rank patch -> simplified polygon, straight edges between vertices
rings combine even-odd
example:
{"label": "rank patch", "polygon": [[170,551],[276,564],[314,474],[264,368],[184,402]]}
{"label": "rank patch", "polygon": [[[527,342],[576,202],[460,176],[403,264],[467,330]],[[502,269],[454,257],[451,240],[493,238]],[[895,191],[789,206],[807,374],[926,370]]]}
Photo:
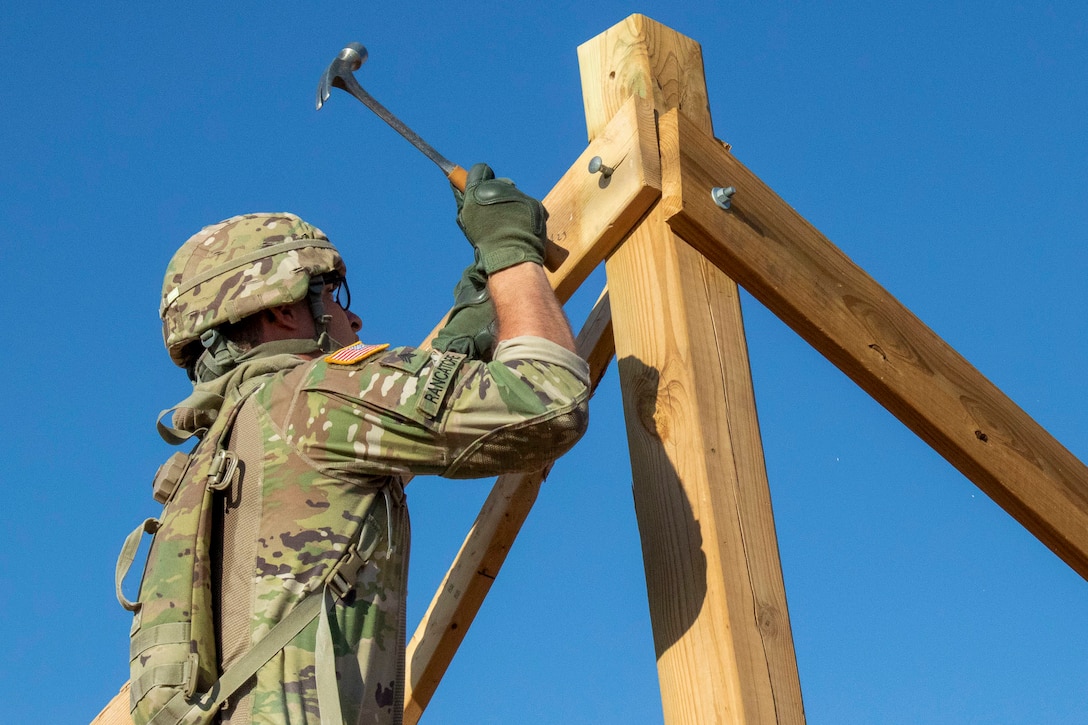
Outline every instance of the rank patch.
{"label": "rank patch", "polygon": [[325,356],[325,361],[331,364],[344,365],[349,365],[357,363],[367,358],[376,353],[388,348],[389,344],[368,345],[361,342],[357,342]]}

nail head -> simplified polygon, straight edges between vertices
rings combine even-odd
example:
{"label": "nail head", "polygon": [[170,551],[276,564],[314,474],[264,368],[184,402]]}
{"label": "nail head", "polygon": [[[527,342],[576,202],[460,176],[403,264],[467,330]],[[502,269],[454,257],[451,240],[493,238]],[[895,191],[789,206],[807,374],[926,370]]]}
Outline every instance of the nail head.
{"label": "nail head", "polygon": [[614,172],[613,168],[604,165],[603,160],[600,156],[595,156],[589,161],[588,169],[591,174],[601,173],[605,177],[611,176]]}

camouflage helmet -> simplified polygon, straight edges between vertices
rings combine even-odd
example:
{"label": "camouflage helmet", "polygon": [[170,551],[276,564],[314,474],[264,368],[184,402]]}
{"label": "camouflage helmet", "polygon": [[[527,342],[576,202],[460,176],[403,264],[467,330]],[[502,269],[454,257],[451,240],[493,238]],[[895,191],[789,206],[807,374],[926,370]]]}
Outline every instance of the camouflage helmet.
{"label": "camouflage helmet", "polygon": [[340,255],[322,231],[290,213],[256,213],[237,216],[206,227],[186,241],[170,261],[164,278],[160,310],[164,341],[173,361],[183,368],[193,358],[191,345],[200,340],[202,334],[225,323],[233,323],[262,310],[306,299],[311,276],[335,271],[343,274],[345,270]]}

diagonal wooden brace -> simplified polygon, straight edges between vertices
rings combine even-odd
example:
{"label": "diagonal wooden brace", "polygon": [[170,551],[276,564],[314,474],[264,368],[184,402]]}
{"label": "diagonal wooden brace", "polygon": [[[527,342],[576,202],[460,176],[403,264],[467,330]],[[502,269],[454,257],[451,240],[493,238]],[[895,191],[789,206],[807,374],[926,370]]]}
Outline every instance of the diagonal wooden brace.
{"label": "diagonal wooden brace", "polygon": [[[633,96],[628,100],[543,200],[549,214],[549,237],[568,254],[561,267],[548,277],[560,300],[566,301],[588,276],[634,228],[660,196],[660,169],[655,117],[651,102]],[[410,725],[417,723],[473,620],[531,508],[547,472],[543,471],[500,476],[408,645],[404,723]],[[589,362],[593,387],[601,379],[614,351],[611,330],[611,315],[607,295],[602,295],[578,337],[578,352]],[[589,161],[599,156],[613,171],[606,177],[588,172]]]}
{"label": "diagonal wooden brace", "polygon": [[[504,475],[499,477],[407,646],[408,677],[406,685],[404,723],[410,725],[418,722],[486,597],[550,470],[551,465],[540,471]],[[589,362],[591,387],[596,388],[614,354],[609,299],[604,291],[577,338],[578,353]]]}
{"label": "diagonal wooden brace", "polygon": [[[961,356],[788,205],[716,140],[676,110],[660,118],[663,175],[662,208],[672,229],[746,289],[986,493],[1082,576],[1088,579],[1088,468]],[[721,210],[711,198],[711,187],[736,187],[730,210]]]}

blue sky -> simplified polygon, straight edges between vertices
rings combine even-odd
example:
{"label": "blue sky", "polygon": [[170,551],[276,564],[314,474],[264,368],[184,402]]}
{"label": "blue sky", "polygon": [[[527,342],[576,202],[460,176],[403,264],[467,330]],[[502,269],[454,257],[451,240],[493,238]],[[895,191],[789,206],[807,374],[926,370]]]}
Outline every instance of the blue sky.
{"label": "blue sky", "polygon": [[[358,104],[340,92],[320,114],[312,108],[317,77],[342,45],[356,39],[370,49],[362,84],[447,156],[466,166],[482,159],[542,197],[586,146],[575,47],[638,11],[702,43],[716,135],[732,144],[735,155],[1083,460],[1088,454],[1083,371],[1088,367],[1086,150],[1088,5],[1078,2],[688,2],[414,3],[6,3],[0,34],[0,219],[0,309],[4,322],[0,475],[8,499],[0,509],[0,575],[8,586],[0,604],[7,654],[0,666],[0,690],[9,722],[86,723],[126,679],[128,617],[112,596],[113,565],[124,534],[157,508],[150,496],[150,477],[171,451],[154,433],[155,415],[184,396],[189,384],[162,349],[156,309],[162,272],[174,249],[202,226],[241,212],[292,210],[326,231],[346,255],[367,341],[403,344],[420,340],[448,307],[453,282],[469,257],[446,184],[434,167]],[[1088,674],[1088,584],[754,300],[744,296],[744,315],[808,723],[1083,723]],[[578,448],[557,465],[488,600],[424,719],[432,723],[656,723],[662,720],[616,374],[610,371],[592,407],[592,428]],[[414,532],[409,628],[418,620],[489,488],[489,483],[419,479],[410,486]],[[577,326],[604,281],[599,271],[567,308]]]}

